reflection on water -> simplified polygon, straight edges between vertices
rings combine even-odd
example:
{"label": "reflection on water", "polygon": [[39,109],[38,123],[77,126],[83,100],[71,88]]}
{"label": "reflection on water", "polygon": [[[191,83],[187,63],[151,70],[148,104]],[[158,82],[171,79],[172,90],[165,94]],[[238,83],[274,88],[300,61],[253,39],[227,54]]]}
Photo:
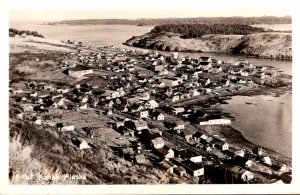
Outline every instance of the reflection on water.
{"label": "reflection on water", "polygon": [[251,97],[247,96],[234,96],[230,101],[229,99],[229,104],[221,105],[225,112],[228,112],[236,118],[236,120],[232,122],[232,126],[241,132],[246,139],[254,143],[278,152],[285,156],[290,157],[292,156],[292,112],[292,95],[283,95],[279,97],[266,96],[262,95],[260,96],[255,96]]}

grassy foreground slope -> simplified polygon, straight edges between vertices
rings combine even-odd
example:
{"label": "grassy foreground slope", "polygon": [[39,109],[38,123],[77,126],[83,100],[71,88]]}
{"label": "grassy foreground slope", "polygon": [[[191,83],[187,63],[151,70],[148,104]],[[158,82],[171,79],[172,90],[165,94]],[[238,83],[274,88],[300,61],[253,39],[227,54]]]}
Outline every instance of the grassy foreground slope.
{"label": "grassy foreground slope", "polygon": [[259,33],[244,35],[228,35],[212,34],[204,35],[200,38],[183,39],[180,34],[178,34],[167,32],[162,32],[160,33],[148,33],[144,35],[138,36],[133,37],[125,42],[124,44],[131,46],[150,49],[155,49],[163,51],[180,51],[203,52],[231,53],[236,54],[244,54],[251,55],[259,57],[274,58],[283,58],[292,59],[292,33],[283,33],[269,32]]}

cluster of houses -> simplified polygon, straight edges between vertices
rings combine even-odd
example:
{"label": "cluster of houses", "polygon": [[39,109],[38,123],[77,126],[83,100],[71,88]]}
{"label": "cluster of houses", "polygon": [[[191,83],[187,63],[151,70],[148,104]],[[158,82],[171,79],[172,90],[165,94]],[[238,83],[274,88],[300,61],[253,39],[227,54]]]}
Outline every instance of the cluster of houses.
{"label": "cluster of houses", "polygon": [[[20,106],[22,110],[15,115],[17,119],[30,120],[37,125],[47,124],[55,127],[62,132],[73,131],[77,128],[73,125],[68,125],[61,123],[51,125],[47,121],[49,116],[62,113],[63,110],[73,110],[77,111],[88,110],[94,110],[101,114],[108,115],[120,114],[124,113],[131,116],[121,121],[116,121],[113,128],[124,136],[138,136],[142,142],[136,147],[129,147],[121,149],[123,156],[140,164],[146,163],[147,155],[143,153],[143,146],[149,148],[158,159],[154,163],[171,174],[176,174],[180,176],[204,176],[206,166],[216,163],[189,149],[170,147],[166,142],[163,130],[171,131],[170,135],[180,135],[186,144],[193,144],[197,150],[203,151],[209,156],[231,164],[230,172],[236,174],[243,181],[250,181],[255,177],[251,170],[251,158],[244,154],[242,150],[234,152],[224,140],[209,136],[200,131],[192,132],[186,127],[184,119],[180,119],[170,122],[165,120],[167,115],[174,115],[195,122],[198,126],[217,125],[230,125],[231,121],[221,116],[196,111],[182,107],[162,106],[163,102],[172,102],[197,96],[202,96],[216,91],[233,89],[238,86],[254,86],[254,77],[262,79],[266,75],[275,77],[275,73],[270,75],[266,67],[255,66],[245,60],[223,62],[209,57],[201,57],[197,59],[186,57],[180,59],[176,52],[169,56],[161,56],[158,52],[138,51],[108,47],[100,52],[88,52],[80,50],[70,54],[62,61],[58,65],[67,75],[79,81],[97,75],[107,81],[104,86],[86,83],[61,85],[41,82],[26,82],[26,89],[10,88],[10,94]],[[89,144],[82,138],[73,138],[71,142],[80,149],[89,149]],[[84,129],[88,138],[92,139],[102,134],[91,128]],[[259,153],[259,160],[268,166],[273,166],[270,157]],[[163,125],[164,129],[149,127],[147,120]]]}

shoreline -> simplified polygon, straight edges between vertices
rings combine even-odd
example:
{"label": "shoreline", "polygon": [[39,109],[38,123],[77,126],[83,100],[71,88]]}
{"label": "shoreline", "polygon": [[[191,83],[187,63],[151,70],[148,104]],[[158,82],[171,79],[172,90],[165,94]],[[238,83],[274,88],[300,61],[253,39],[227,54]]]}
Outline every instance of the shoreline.
{"label": "shoreline", "polygon": [[[262,59],[288,59],[292,60],[292,50],[291,45],[292,33],[284,33],[264,32],[242,35],[206,34],[200,37],[194,38],[182,38],[181,34],[163,31],[165,32],[151,32],[138,36],[134,36],[127,40],[123,44],[128,46],[132,46],[145,49],[153,49],[161,51],[189,52],[212,53],[245,55],[251,57],[258,57]],[[274,48],[278,46],[278,50]]]}
{"label": "shoreline", "polygon": [[[202,100],[185,104],[188,106],[201,106],[203,102],[208,102],[211,100],[218,98],[227,97],[231,98],[235,96],[257,96],[261,95],[277,97],[289,94],[291,89],[291,84],[287,84],[287,86],[275,87],[260,87],[251,89],[247,89],[243,91],[238,91],[234,93],[228,95],[223,94],[218,96],[213,97],[209,97]],[[226,127],[226,126],[222,127],[218,126],[204,126],[203,130],[209,134],[212,135],[224,136],[229,143],[234,145],[231,146],[241,148],[252,149],[261,146],[252,142],[245,138],[241,131],[231,126]],[[283,162],[291,166],[292,162],[292,158],[284,155],[266,147],[263,147],[267,154],[275,159],[278,155],[278,161]],[[236,118],[229,113],[224,111],[224,109],[217,106],[217,110],[215,112],[233,120]],[[214,109],[210,104],[208,109]],[[227,99],[226,98],[225,103]],[[286,75],[289,76],[291,75]]]}
{"label": "shoreline", "polygon": [[[248,140],[243,136],[241,132],[231,126],[227,126],[229,127],[220,127],[222,128],[216,127],[209,127],[203,128],[204,131],[211,134],[221,135],[225,137],[227,141],[231,146],[231,147],[235,148],[252,149],[260,146]],[[289,165],[290,167],[292,164],[292,158],[285,156],[270,149],[265,147],[263,147],[263,148],[268,155],[272,157],[272,159],[276,160],[276,156],[278,156],[278,160],[277,161],[285,163]]]}
{"label": "shoreline", "polygon": [[[155,49],[158,51],[165,52],[182,52],[194,54],[214,54],[227,55],[238,56],[250,58],[257,59],[266,59],[277,60],[288,61],[292,62],[293,59],[291,58],[281,58],[271,57],[255,55],[245,54],[236,54],[223,52],[209,51],[209,52],[198,50],[172,50],[168,51],[159,49]],[[156,50],[154,49],[152,49],[141,47],[130,45],[126,43],[122,43],[123,45],[134,48],[143,49],[154,51]]]}

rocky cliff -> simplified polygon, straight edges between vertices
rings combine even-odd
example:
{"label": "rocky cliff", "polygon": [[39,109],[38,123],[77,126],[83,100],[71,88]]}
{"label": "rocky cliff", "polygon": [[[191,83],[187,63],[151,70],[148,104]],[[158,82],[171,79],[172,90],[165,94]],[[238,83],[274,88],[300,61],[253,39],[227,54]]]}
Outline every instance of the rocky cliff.
{"label": "rocky cliff", "polygon": [[144,35],[132,37],[123,44],[130,46],[138,47],[140,48],[155,49],[163,51],[179,51],[202,52],[215,52],[220,53],[243,54],[255,56],[259,57],[272,58],[281,58],[292,59],[292,34],[290,33],[271,32],[265,33],[260,33],[245,35],[221,35],[217,34],[205,35],[200,38],[196,38],[186,39],[182,38],[179,34],[166,32],[162,33],[148,33]]}

